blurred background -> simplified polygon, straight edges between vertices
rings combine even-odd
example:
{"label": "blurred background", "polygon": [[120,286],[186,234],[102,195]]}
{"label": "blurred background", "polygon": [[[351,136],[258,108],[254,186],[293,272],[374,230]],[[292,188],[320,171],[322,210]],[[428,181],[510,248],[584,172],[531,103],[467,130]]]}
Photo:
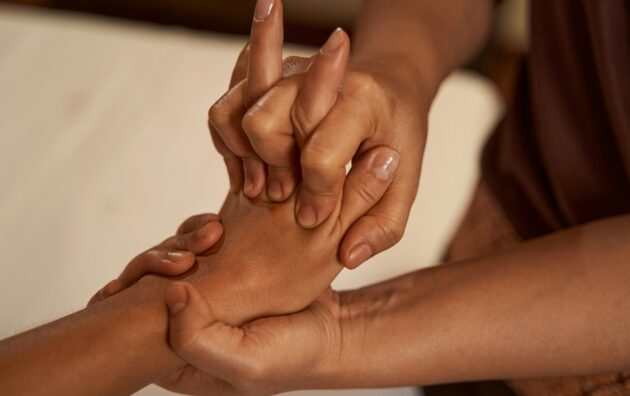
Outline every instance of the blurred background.
{"label": "blurred background", "polygon": [[[234,60],[248,36],[255,0],[0,0],[0,186],[0,247],[3,253],[0,287],[0,339],[82,308],[93,292],[118,274],[131,257],[166,237],[189,215],[219,209],[228,182],[221,159],[212,149],[205,124],[208,106],[225,91]],[[444,247],[458,223],[478,176],[478,152],[501,116],[512,90],[516,69],[527,48],[527,0],[504,0],[499,4],[492,36],[478,58],[446,79],[432,106],[420,188],[403,241],[355,271],[344,271],[332,285],[339,289],[354,288],[439,263]],[[341,26],[350,32],[361,0],[285,0],[287,54],[310,56],[336,26]],[[420,394],[415,387],[383,390],[297,392],[302,395],[410,396]],[[170,394],[151,385],[137,395],[153,396]]]}
{"label": "blurred background", "polygon": [[[159,24],[183,26],[191,28],[246,36],[249,32],[255,0],[0,0],[4,2],[104,15],[117,18],[145,21]],[[503,92],[510,93],[519,57],[527,50],[528,34],[527,15],[529,0],[503,0],[497,7],[494,32],[484,51],[470,66],[496,81]],[[362,0],[286,0],[285,5],[285,37],[288,42],[318,46],[322,44],[333,29],[340,26],[351,33],[355,16]]]}

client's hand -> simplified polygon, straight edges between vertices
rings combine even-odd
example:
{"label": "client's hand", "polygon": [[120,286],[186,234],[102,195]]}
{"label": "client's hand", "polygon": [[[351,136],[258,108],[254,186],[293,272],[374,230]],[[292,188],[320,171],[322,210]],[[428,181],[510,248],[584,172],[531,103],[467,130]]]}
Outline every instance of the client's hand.
{"label": "client's hand", "polygon": [[[329,288],[314,302],[304,310],[295,314],[259,319],[237,328],[218,322],[210,307],[194,286],[186,282],[177,282],[167,289],[166,301],[170,312],[170,343],[175,352],[190,364],[160,378],[156,383],[167,389],[182,393],[209,395],[236,394],[269,394],[292,389],[318,386],[314,381],[334,369],[340,346],[340,334],[339,323],[340,314],[338,294]],[[107,298],[129,287],[148,273],[172,276],[184,274],[191,268],[195,260],[194,252],[209,250],[221,234],[221,228],[214,215],[198,215],[190,218],[181,226],[176,236],[134,258],[123,271],[119,278],[109,283],[90,300],[90,304]],[[174,251],[166,246],[177,246]]]}
{"label": "client's hand", "polygon": [[143,276],[149,273],[153,273],[170,276],[180,275],[188,271],[195,263],[195,256],[212,248],[221,237],[223,233],[223,228],[216,214],[200,214],[188,218],[179,226],[175,236],[169,238],[152,248],[138,255],[130,261],[118,278],[111,281],[101,289],[89,300],[88,305],[94,304],[127,288],[135,283]]}
{"label": "client's hand", "polygon": [[[279,163],[269,167],[269,190],[262,190],[262,183],[254,183],[256,188],[250,188],[251,176],[265,170],[242,127],[250,120],[260,121],[260,116],[279,114],[290,127],[280,125],[287,134],[265,145],[288,153],[295,144],[290,125],[293,121],[301,122],[303,134],[298,136],[298,142],[308,140],[308,132],[318,124],[335,105],[348,58],[349,39],[342,31],[336,32],[318,54],[308,60],[301,60],[290,72],[292,61],[284,63],[287,78],[278,81],[283,76],[282,47],[282,9],[278,0],[265,18],[257,10],[252,27],[251,46],[240,55],[232,82],[240,81],[210,109],[210,125],[215,146],[224,156],[229,172],[232,187],[244,184],[246,188],[232,188],[220,213],[225,230],[225,237],[219,249],[197,259],[199,265],[190,279],[213,308],[218,318],[232,325],[238,325],[258,317],[290,313],[301,310],[314,301],[326,288],[343,267],[338,258],[339,245],[346,231],[371,208],[380,202],[398,168],[399,157],[396,151],[384,145],[374,144],[352,158],[352,168],[344,179],[341,193],[334,196],[332,211],[316,229],[304,229],[294,220],[302,184],[298,182],[293,190],[283,189],[285,199],[274,198],[273,185],[281,174],[288,177],[295,164]],[[243,111],[269,88],[269,93],[248,112],[260,108],[255,117],[243,117]],[[295,99],[302,105],[292,121],[289,109]],[[265,141],[265,134],[252,141],[254,146]],[[319,154],[325,159],[329,153],[324,151]],[[279,125],[269,123],[270,131]],[[273,103],[263,102],[271,96]]]}

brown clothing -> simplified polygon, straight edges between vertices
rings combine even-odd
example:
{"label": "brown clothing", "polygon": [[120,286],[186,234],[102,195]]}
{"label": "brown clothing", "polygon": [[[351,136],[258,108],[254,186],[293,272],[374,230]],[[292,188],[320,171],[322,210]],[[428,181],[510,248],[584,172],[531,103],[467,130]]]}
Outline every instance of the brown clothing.
{"label": "brown clothing", "polygon": [[[603,375],[537,380],[537,379],[501,382],[485,382],[454,384],[427,387],[424,392],[428,396],[600,396],[630,396],[630,371]],[[486,254],[496,250],[513,246],[523,241],[484,182],[482,181],[477,188],[468,210],[455,235],[447,252],[446,261],[454,263],[469,258]]]}
{"label": "brown clothing", "polygon": [[[453,240],[447,255],[447,261],[455,261],[483,254],[519,243],[523,240],[604,217],[630,212],[630,0],[531,0],[531,50],[521,71],[512,108],[486,146],[482,158],[483,182],[479,185],[470,208]],[[431,387],[426,389],[427,396],[440,395],[472,396],[516,394],[526,396],[630,396],[630,372],[574,378],[516,381],[472,383]]]}
{"label": "brown clothing", "polygon": [[531,0],[531,51],[522,70],[513,107],[485,148],[482,164],[484,178],[506,214],[521,236],[529,238],[600,218],[630,212],[630,0]]}

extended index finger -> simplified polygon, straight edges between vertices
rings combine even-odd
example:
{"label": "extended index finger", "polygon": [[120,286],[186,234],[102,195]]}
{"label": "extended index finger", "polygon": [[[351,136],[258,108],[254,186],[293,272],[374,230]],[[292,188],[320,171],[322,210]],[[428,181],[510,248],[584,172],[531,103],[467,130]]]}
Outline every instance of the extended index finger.
{"label": "extended index finger", "polygon": [[282,78],[283,66],[282,56],[283,36],[283,9],[281,0],[258,0],[256,6],[250,35],[249,56],[245,102],[247,108],[253,104],[278,81]]}

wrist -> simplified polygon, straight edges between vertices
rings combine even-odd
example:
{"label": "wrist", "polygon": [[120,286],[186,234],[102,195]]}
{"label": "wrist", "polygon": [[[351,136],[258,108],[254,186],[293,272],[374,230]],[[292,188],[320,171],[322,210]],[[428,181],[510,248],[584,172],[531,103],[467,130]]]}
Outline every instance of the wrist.
{"label": "wrist", "polygon": [[332,316],[334,324],[330,326],[327,332],[321,359],[313,371],[314,378],[309,378],[305,383],[312,382],[319,388],[357,388],[364,387],[368,382],[363,376],[371,370],[362,365],[366,363],[366,355],[370,355],[369,361],[380,359],[369,352],[373,326],[379,315],[379,311],[387,305],[388,297],[384,294],[376,293],[368,288],[337,292],[337,308]]}
{"label": "wrist", "polygon": [[420,55],[415,55],[409,52],[400,52],[376,49],[369,47],[364,50],[353,53],[349,65],[369,71],[393,86],[394,92],[401,93],[406,93],[418,103],[426,105],[427,109],[435,96],[441,83],[450,71],[442,71],[434,51],[428,49],[426,44],[425,49],[419,49]]}
{"label": "wrist", "polygon": [[147,275],[140,279],[136,284],[96,305],[101,312],[105,312],[115,318],[112,322],[115,327],[114,333],[124,337],[131,355],[137,356],[136,366],[142,367],[149,384],[162,375],[185,365],[184,361],[172,350],[168,342],[168,322],[169,314],[164,300],[165,290],[172,280],[152,275]]}

